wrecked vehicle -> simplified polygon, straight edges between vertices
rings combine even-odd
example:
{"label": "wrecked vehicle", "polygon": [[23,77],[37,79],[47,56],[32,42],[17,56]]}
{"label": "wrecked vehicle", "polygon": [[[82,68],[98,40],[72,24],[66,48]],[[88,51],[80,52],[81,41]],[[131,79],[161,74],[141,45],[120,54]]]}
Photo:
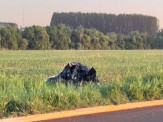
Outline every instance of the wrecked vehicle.
{"label": "wrecked vehicle", "polygon": [[91,81],[94,82],[99,83],[98,77],[96,75],[96,70],[92,67],[93,68],[89,68],[89,67],[82,64],[78,62],[71,62],[70,64],[69,62],[59,74],[55,76],[49,77],[44,81],[47,82],[54,82],[61,81],[67,84],[67,83],[80,84],[82,81],[82,83],[86,83]]}

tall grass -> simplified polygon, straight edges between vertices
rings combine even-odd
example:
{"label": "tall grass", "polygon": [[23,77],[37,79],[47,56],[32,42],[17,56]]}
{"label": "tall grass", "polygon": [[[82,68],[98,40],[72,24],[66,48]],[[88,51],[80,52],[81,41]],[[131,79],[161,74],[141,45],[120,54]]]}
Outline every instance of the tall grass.
{"label": "tall grass", "polygon": [[[55,111],[74,109],[77,108],[94,106],[101,105],[117,104],[130,102],[150,100],[159,99],[163,99],[163,60],[162,51],[94,51],[89,51],[21,51],[2,51],[0,54],[1,58],[0,59],[0,118],[13,116],[17,116]],[[53,84],[47,84],[43,82],[45,78],[50,75],[57,74],[69,61],[79,61],[89,66],[94,66],[97,70],[98,75],[100,76],[101,82],[100,84],[94,84],[90,83],[85,85],[74,86],[70,84],[67,86],[61,83]]]}
{"label": "tall grass", "polygon": [[19,75],[14,75],[0,74],[0,113],[0,117],[14,116],[32,114],[39,113],[43,113],[52,111],[56,111],[72,109],[84,107],[88,107],[92,106],[101,105],[117,104],[129,102],[149,100],[159,99],[163,98],[163,72],[155,74],[148,74],[144,76],[138,78],[134,76],[129,76],[125,79],[120,81],[117,79],[114,80],[114,82],[106,82],[99,84],[91,84],[76,86],[71,85],[71,84],[67,86],[61,83],[53,84],[46,84],[42,81],[38,79],[26,78]]}

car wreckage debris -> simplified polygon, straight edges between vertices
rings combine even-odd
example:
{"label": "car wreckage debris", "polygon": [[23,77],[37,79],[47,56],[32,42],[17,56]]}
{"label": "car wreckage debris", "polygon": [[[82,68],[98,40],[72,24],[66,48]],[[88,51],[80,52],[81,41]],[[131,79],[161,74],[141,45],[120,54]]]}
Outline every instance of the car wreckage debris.
{"label": "car wreckage debris", "polygon": [[89,68],[89,67],[82,64],[78,62],[71,62],[70,64],[69,62],[59,74],[55,76],[49,77],[44,81],[48,83],[51,82],[63,81],[65,83],[69,83],[78,84],[82,82],[83,83],[90,82],[90,81],[94,82],[99,83],[98,77],[96,75],[96,70],[92,67],[93,68]]}

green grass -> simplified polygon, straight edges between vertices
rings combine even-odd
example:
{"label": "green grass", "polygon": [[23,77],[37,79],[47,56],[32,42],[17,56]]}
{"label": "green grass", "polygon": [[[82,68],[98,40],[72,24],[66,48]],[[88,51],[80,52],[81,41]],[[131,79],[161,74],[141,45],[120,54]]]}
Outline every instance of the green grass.
{"label": "green grass", "polygon": [[[129,51],[75,51],[70,51],[0,51],[0,118],[17,116],[55,111],[74,109],[77,108],[94,106],[101,105],[117,104],[131,102],[161,99],[163,98],[163,50],[145,50],[135,51],[137,50]],[[54,84],[47,84],[43,82],[45,78],[59,73],[67,63],[73,61],[78,61],[86,65],[95,67],[98,76],[102,83],[100,85],[94,84],[81,85],[77,87],[70,85],[66,86],[62,83]]]}

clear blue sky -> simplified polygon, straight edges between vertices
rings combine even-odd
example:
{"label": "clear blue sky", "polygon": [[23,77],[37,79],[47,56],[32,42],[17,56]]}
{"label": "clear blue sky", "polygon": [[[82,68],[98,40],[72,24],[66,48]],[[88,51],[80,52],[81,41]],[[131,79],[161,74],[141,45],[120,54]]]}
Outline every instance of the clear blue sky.
{"label": "clear blue sky", "polygon": [[[118,14],[142,14],[154,16],[158,18],[160,24],[160,28],[163,28],[163,0],[0,0],[0,22],[14,22],[18,24],[20,28],[20,26],[26,26],[37,25],[46,26],[50,24],[50,22],[53,12],[90,12]],[[24,24],[23,23],[23,8],[24,10]]]}

